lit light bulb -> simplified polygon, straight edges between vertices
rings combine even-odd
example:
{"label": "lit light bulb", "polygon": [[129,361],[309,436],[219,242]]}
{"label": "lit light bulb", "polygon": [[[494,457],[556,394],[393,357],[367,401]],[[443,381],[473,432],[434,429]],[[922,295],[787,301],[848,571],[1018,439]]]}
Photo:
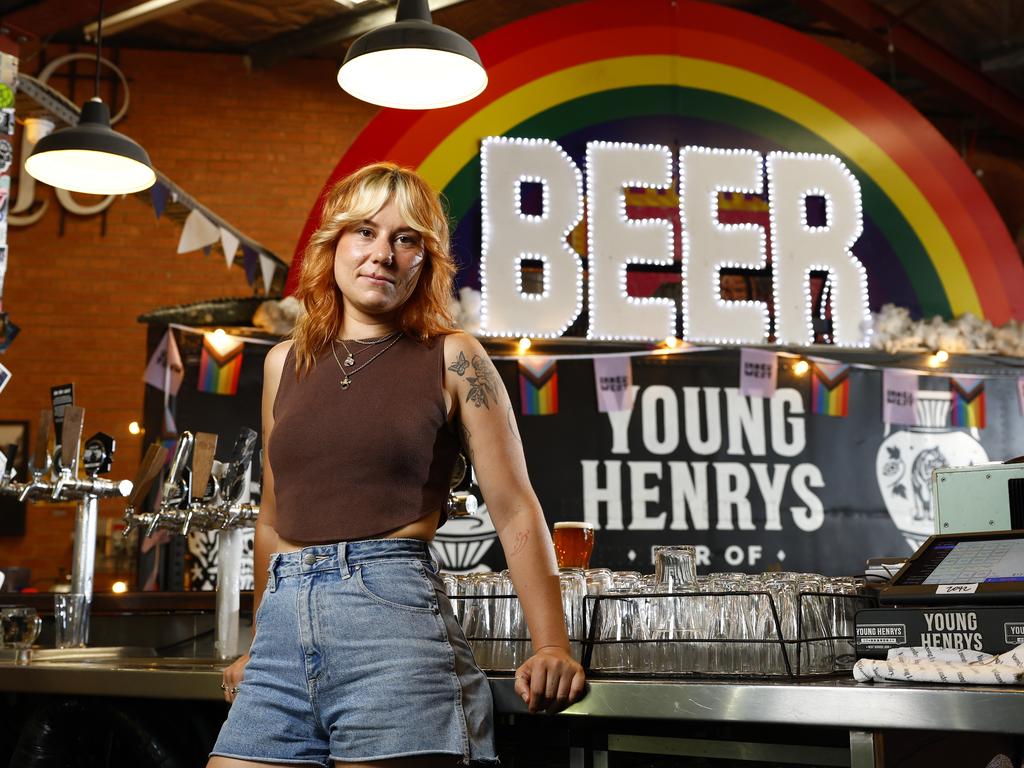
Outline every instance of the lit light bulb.
{"label": "lit light bulb", "polygon": [[218,339],[222,338],[227,335],[223,328],[218,328],[213,332],[213,336],[218,338]]}
{"label": "lit light bulb", "polygon": [[939,349],[929,357],[928,363],[930,367],[937,367],[948,361],[950,355],[945,350]]}
{"label": "lit light bulb", "polygon": [[801,359],[794,364],[792,368],[794,374],[798,376],[803,376],[808,372],[810,367],[809,363],[805,360]]}
{"label": "lit light bulb", "polygon": [[138,435],[142,433],[142,429],[137,421],[132,421],[128,426],[128,430],[130,434],[134,435]]}
{"label": "lit light bulb", "polygon": [[672,349],[679,347],[681,343],[680,339],[675,336],[669,336],[664,339],[663,343],[667,348]]}
{"label": "lit light bulb", "polygon": [[532,347],[532,340],[528,337],[521,337],[518,342],[518,348],[520,353],[524,353]]}
{"label": "lit light bulb", "polygon": [[121,594],[125,593],[129,590],[126,582],[118,580],[114,582],[111,588],[112,593]]}

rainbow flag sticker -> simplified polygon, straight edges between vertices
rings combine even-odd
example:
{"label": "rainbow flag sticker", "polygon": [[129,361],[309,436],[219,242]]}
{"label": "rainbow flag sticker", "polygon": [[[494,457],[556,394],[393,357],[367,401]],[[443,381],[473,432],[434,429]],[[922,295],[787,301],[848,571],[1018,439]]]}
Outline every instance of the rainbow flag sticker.
{"label": "rainbow flag sticker", "polygon": [[984,378],[966,377],[950,377],[950,390],[952,395],[951,414],[951,425],[955,427],[967,427],[984,428],[986,424],[985,391],[985,382]]}
{"label": "rainbow flag sticker", "polygon": [[558,413],[558,387],[557,362],[554,358],[530,356],[519,359],[519,374],[521,409],[522,415],[550,415]]}
{"label": "rainbow flag sticker", "polygon": [[812,363],[811,390],[811,409],[813,413],[842,417],[846,417],[848,413],[849,385],[849,365],[839,364],[819,363]]}
{"label": "rainbow flag sticker", "polygon": [[198,391],[223,395],[236,395],[242,365],[244,341],[227,337],[221,337],[215,340],[204,333],[198,380]]}

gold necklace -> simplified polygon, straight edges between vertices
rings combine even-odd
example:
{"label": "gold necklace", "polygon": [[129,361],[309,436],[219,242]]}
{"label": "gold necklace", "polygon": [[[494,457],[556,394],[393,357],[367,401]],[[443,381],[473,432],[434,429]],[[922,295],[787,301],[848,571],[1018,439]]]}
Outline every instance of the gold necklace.
{"label": "gold necklace", "polygon": [[[338,356],[334,342],[332,340],[332,352],[339,367],[344,376],[340,382],[342,390],[347,390],[352,382],[350,377],[359,372],[368,366],[400,340],[404,334],[402,332],[398,332],[391,341],[365,363],[353,370],[347,371]],[[349,358],[346,358],[346,364],[350,365],[353,363],[348,363],[348,359],[352,357],[349,351]],[[342,340],[341,342],[343,347],[348,351]]]}
{"label": "gold necklace", "polygon": [[[388,341],[394,338],[398,334],[402,331],[397,331],[375,339],[365,340],[354,339],[354,342],[367,347],[377,345]],[[337,340],[341,343],[347,354],[344,362],[344,366],[351,366],[355,364],[355,355],[365,350],[360,350],[355,353],[352,352],[343,339]]]}

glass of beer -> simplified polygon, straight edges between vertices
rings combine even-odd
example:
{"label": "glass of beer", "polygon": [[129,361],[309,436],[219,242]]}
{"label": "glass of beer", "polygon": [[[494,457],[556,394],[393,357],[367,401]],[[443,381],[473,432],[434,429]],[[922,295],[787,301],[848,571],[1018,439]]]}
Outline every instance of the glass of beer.
{"label": "glass of beer", "polygon": [[594,544],[594,527],[592,523],[573,521],[569,522],[558,522],[554,524],[553,540],[558,566],[562,568],[588,568]]}

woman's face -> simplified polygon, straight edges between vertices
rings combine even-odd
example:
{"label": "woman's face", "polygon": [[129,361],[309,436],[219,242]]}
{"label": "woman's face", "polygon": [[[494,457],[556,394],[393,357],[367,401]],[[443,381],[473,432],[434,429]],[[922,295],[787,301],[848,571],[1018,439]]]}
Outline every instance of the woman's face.
{"label": "woman's face", "polygon": [[391,200],[367,220],[350,225],[342,234],[337,243],[334,262],[334,273],[336,282],[343,295],[345,312],[359,319],[378,322],[393,319],[416,287],[425,255],[422,237],[404,221],[395,202]]}

